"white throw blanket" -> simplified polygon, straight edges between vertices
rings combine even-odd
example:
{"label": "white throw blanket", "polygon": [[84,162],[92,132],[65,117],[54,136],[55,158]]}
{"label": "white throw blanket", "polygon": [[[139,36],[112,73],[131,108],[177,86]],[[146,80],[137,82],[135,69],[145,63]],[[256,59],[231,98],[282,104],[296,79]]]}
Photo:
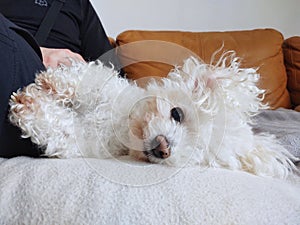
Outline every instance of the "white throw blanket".
{"label": "white throw blanket", "polygon": [[212,225],[221,224],[290,224],[295,225],[300,223],[300,178],[298,177],[291,181],[287,181],[258,177],[244,172],[215,169],[185,168],[181,169],[139,162],[131,162],[126,157],[121,160],[79,159],[33,159],[25,157],[9,159],[0,159],[0,224],[113,224],[169,224],[198,224]]}

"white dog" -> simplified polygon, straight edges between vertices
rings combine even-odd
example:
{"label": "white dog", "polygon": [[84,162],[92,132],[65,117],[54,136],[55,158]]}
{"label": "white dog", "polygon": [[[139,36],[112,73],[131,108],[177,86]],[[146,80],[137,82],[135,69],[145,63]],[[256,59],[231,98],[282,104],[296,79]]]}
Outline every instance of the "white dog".
{"label": "white dog", "polygon": [[255,69],[240,69],[239,60],[232,54],[225,53],[216,65],[206,64],[192,57],[186,60],[182,68],[176,68],[169,73],[168,77],[158,80],[153,80],[143,89],[123,78],[118,77],[118,73],[99,62],[75,65],[70,68],[62,67],[56,70],[49,70],[38,75],[34,83],[13,94],[11,98],[11,109],[9,117],[12,123],[20,127],[23,132],[23,137],[30,137],[33,142],[43,148],[46,156],[63,158],[78,157],[92,157],[101,158],[129,154],[135,158],[156,163],[165,163],[171,165],[183,165],[188,162],[196,165],[227,168],[234,170],[243,170],[262,176],[286,177],[295,168],[292,162],[293,158],[270,134],[254,134],[251,128],[252,117],[258,113],[260,109],[267,107],[261,103],[264,92],[256,87],[259,76]]}

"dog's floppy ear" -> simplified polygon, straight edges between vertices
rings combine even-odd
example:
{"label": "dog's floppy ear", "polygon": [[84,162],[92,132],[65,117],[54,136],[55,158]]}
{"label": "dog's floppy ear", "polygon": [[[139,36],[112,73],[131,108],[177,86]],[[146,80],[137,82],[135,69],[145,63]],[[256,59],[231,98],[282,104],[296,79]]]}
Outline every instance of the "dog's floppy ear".
{"label": "dog's floppy ear", "polygon": [[167,77],[168,78],[172,80],[172,81],[183,82],[187,83],[195,74],[196,69],[197,71],[197,67],[201,64],[200,62],[200,58],[199,60],[194,57],[191,56],[185,60],[184,61],[182,66],[175,66],[175,68],[170,71]]}
{"label": "dog's floppy ear", "polygon": [[181,74],[184,74],[184,82],[190,91],[191,96],[192,100],[195,104],[195,106],[199,107],[198,109],[202,111],[210,111],[214,110],[216,106],[215,102],[211,100],[210,96],[213,96],[215,90],[218,85],[217,80],[212,69],[211,65],[205,63],[201,60],[194,57],[191,57],[184,61],[184,65],[182,67]]}
{"label": "dog's floppy ear", "polygon": [[199,61],[201,60],[195,59],[197,58],[190,56],[192,57],[187,58],[184,62],[183,66],[182,67],[182,71],[183,71],[187,74],[193,75],[191,74],[193,74],[195,70],[201,62]]}
{"label": "dog's floppy ear", "polygon": [[206,64],[200,59],[198,59],[194,57],[188,57],[190,58],[186,59],[182,67],[182,71],[185,77],[185,81],[190,83],[189,85],[193,92],[203,91],[207,89],[211,89],[212,90],[216,87],[217,83],[217,82],[210,68],[210,65]]}

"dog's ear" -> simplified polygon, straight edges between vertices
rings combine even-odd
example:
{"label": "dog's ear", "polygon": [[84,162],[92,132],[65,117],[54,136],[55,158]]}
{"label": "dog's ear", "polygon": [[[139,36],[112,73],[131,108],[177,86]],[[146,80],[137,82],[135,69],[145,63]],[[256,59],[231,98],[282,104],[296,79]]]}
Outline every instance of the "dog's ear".
{"label": "dog's ear", "polygon": [[216,79],[212,76],[206,76],[204,79],[204,84],[207,89],[214,90],[218,84]]}
{"label": "dog's ear", "polygon": [[214,78],[212,74],[204,74],[203,72],[199,71],[198,74],[194,74],[194,76],[192,77],[190,77],[190,89],[191,89],[193,94],[201,94],[204,92],[206,93],[214,91],[217,86],[218,86],[217,80]]}
{"label": "dog's ear", "polygon": [[202,91],[206,89],[213,89],[217,86],[217,82],[210,70],[210,65],[209,65],[205,63],[200,59],[193,57],[188,57],[190,58],[186,59],[182,67],[182,71],[184,75],[186,82],[190,82],[189,86],[192,88],[193,92]]}
{"label": "dog's ear", "polygon": [[184,62],[184,63],[182,67],[182,71],[183,71],[188,74],[192,74],[196,69],[199,65],[203,63],[201,60],[194,57],[191,57],[187,58]]}
{"label": "dog's ear", "polygon": [[208,77],[194,77],[191,82],[190,86],[192,93],[193,99],[206,98],[205,96],[207,96],[214,92],[214,91],[218,84],[217,83],[216,79]]}

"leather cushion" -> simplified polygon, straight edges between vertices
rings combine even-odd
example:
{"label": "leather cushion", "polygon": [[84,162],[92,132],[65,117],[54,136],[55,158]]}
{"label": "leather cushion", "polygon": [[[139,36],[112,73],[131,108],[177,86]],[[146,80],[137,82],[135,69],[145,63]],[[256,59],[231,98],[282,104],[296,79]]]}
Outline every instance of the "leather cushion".
{"label": "leather cushion", "polygon": [[213,55],[218,49],[221,52],[215,56],[216,61],[223,51],[234,50],[238,56],[242,59],[242,67],[256,67],[261,76],[259,87],[267,91],[264,102],[269,104],[273,108],[283,107],[287,108],[291,107],[289,94],[286,88],[287,80],[282,50],[283,38],[281,33],[273,29],[257,29],[255,30],[219,32],[193,32],[171,31],[156,31],[128,30],[118,35],[116,39],[118,56],[119,56],[125,72],[130,79],[139,79],[148,76],[166,76],[170,70],[175,65],[181,65],[184,59],[193,54],[197,55],[207,63],[210,63]]}
{"label": "leather cushion", "polygon": [[300,105],[300,36],[296,36],[294,37],[288,38],[288,39],[284,41],[283,47],[285,62],[288,79],[288,83],[287,87],[290,93],[292,105],[296,107],[296,106]]}

